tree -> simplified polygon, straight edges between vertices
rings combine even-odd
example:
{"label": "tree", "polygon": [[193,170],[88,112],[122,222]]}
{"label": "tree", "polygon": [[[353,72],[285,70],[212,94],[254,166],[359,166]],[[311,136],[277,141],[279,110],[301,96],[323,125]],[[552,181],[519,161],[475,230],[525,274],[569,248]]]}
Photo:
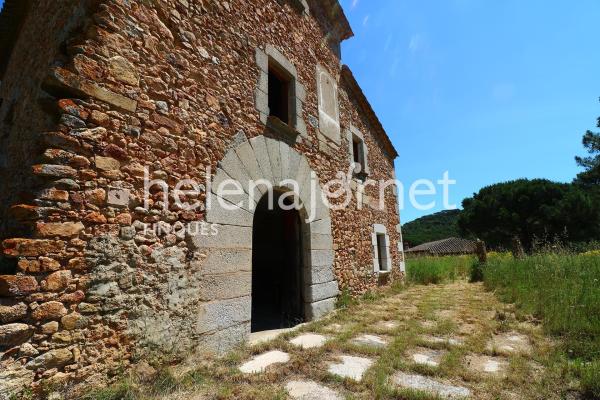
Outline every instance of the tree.
{"label": "tree", "polygon": [[457,223],[461,210],[447,210],[419,218],[402,226],[402,233],[404,242],[408,243],[413,247],[425,243],[445,239],[451,237],[459,237],[459,231]]}
{"label": "tree", "polygon": [[535,238],[551,238],[558,237],[569,242],[585,242],[600,238],[600,204],[591,192],[577,185],[558,183],[542,179],[530,180],[523,179],[487,186],[472,197],[463,201],[463,211],[459,218],[458,224],[463,236],[472,235],[485,241],[493,248],[510,248],[513,237],[517,236],[527,250],[531,250]]}
{"label": "tree", "polygon": [[[583,145],[587,150],[590,156],[582,157],[577,156],[576,159],[577,164],[586,170],[579,174],[575,180],[575,183],[590,186],[600,185],[600,133],[596,133],[588,130],[583,137]],[[600,127],[600,118],[597,119],[597,127]]]}

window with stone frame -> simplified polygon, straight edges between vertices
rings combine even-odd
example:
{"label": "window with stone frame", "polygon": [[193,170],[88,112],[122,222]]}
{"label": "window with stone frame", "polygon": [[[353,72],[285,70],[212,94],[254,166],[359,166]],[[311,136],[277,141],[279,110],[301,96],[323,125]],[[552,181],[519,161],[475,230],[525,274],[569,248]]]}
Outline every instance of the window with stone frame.
{"label": "window with stone frame", "polygon": [[278,118],[282,122],[288,125],[292,125],[290,117],[290,107],[294,100],[291,92],[292,86],[292,77],[272,60],[269,61],[268,81],[268,94],[269,116]]}
{"label": "window with stone frame", "polygon": [[308,134],[303,115],[303,109],[306,93],[304,86],[299,82],[297,70],[293,64],[276,48],[272,45],[266,45],[264,50],[256,47],[256,61],[260,72],[257,86],[255,92],[255,103],[262,123],[285,135],[298,135],[306,138]]}
{"label": "window with stone frame", "polygon": [[368,157],[368,150],[361,132],[354,127],[351,127],[348,134],[349,148],[350,162],[355,165],[354,173],[356,177],[363,178],[369,174]]}
{"label": "window with stone frame", "polygon": [[390,255],[390,240],[385,226],[380,224],[375,224],[373,229],[372,238],[374,272],[379,273],[383,273],[390,272],[392,268],[392,261]]}

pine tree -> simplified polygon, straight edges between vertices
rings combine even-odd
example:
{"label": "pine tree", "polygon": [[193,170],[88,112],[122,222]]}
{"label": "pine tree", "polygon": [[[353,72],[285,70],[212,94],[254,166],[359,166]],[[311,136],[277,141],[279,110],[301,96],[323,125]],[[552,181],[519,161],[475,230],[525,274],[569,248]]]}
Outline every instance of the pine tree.
{"label": "pine tree", "polygon": [[[585,157],[576,157],[577,164],[586,170],[579,174],[575,180],[575,183],[589,186],[590,185],[600,185],[600,133],[596,133],[588,130],[585,134],[582,142],[584,147],[588,150],[589,156]],[[600,118],[598,118],[597,125],[600,129]]]}

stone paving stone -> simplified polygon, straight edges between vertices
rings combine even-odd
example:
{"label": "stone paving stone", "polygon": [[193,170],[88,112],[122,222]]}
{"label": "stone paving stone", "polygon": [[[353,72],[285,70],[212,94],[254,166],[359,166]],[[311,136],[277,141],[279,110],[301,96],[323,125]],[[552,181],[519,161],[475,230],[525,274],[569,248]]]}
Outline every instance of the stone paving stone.
{"label": "stone paving stone", "polygon": [[343,397],[336,392],[328,388],[311,381],[293,381],[286,384],[286,389],[289,395],[292,399],[303,400],[343,400]]}
{"label": "stone paving stone", "polygon": [[358,337],[351,341],[353,344],[370,346],[375,347],[387,347],[388,341],[380,336],[372,335],[365,334]]}
{"label": "stone paving stone", "polygon": [[504,375],[508,367],[508,362],[502,358],[477,355],[471,355],[466,358],[466,361],[468,368],[475,372],[483,373],[493,375],[499,376]]}
{"label": "stone paving stone", "polygon": [[289,354],[279,351],[272,351],[256,356],[251,360],[242,365],[239,369],[242,373],[249,374],[254,374],[263,372],[270,366],[276,364],[286,363],[290,360]]}
{"label": "stone paving stone", "polygon": [[359,382],[361,381],[364,374],[373,364],[373,360],[367,358],[348,356],[340,356],[341,363],[332,363],[329,365],[328,372],[343,378],[349,378]]}
{"label": "stone paving stone", "polygon": [[470,390],[466,388],[450,385],[419,375],[412,375],[398,372],[391,378],[394,384],[402,388],[411,389],[421,391],[447,399],[454,399],[469,398],[471,394]]}
{"label": "stone paving stone", "polygon": [[531,345],[527,336],[513,332],[511,332],[493,336],[486,349],[491,352],[496,352],[503,355],[518,354],[530,354],[532,350]]}
{"label": "stone paving stone", "polygon": [[432,367],[438,367],[443,357],[447,352],[447,351],[427,349],[429,348],[418,347],[408,352],[413,362],[422,365],[426,365]]}
{"label": "stone paving stone", "polygon": [[422,335],[421,338],[424,342],[431,344],[444,344],[452,346],[460,346],[464,344],[464,343],[463,339],[459,338],[445,337],[440,337],[428,335]]}
{"label": "stone paving stone", "polygon": [[323,346],[326,342],[328,338],[326,336],[315,334],[303,334],[291,340],[290,339],[290,343],[294,345],[303,349],[319,348]]}

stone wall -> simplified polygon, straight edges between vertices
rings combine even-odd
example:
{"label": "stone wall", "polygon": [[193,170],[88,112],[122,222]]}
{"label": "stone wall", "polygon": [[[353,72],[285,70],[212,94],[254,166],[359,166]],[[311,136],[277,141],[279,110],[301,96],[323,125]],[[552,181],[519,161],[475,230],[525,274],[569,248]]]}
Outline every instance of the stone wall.
{"label": "stone wall", "polygon": [[[307,13],[306,2],[186,0],[111,0],[82,2],[39,0],[28,17],[2,82],[0,169],[7,178],[0,181],[2,222],[0,228],[4,258],[0,280],[0,398],[6,397],[15,389],[30,386],[39,394],[49,387],[62,386],[70,397],[77,397],[86,386],[106,384],[131,364],[154,353],[177,357],[190,351],[223,352],[244,338],[248,331],[248,316],[249,290],[241,284],[215,302],[202,289],[214,285],[215,274],[207,273],[216,260],[227,260],[233,274],[249,274],[247,263],[250,252],[208,251],[193,238],[175,231],[157,235],[143,226],[156,223],[170,228],[208,220],[203,207],[191,212],[174,207],[163,209],[163,190],[153,187],[149,211],[144,206],[144,167],[148,167],[152,178],[168,181],[171,190],[181,178],[203,183],[208,170],[214,175],[227,152],[237,142],[262,136],[284,142],[304,158],[322,183],[335,178],[338,171],[348,171],[349,145],[345,131],[352,126],[362,132],[368,149],[371,179],[393,178],[393,154],[356,95],[341,77],[340,62],[322,21],[327,16]],[[366,188],[366,206],[359,210],[354,199],[346,210],[330,212],[331,260],[338,286],[358,295],[378,285],[382,277],[373,271],[372,225],[384,224],[389,235],[393,272],[390,279],[398,279],[400,262],[397,199],[392,187],[385,194],[385,211],[373,210],[374,188]],[[262,120],[255,100],[261,72],[257,64],[257,50],[266,52],[270,45],[292,63],[305,93],[299,94],[306,133],[290,139]],[[327,70],[338,86],[340,142],[332,141],[319,132],[317,67]],[[186,200],[206,202],[205,191]],[[216,274],[225,280],[232,275]]]}

